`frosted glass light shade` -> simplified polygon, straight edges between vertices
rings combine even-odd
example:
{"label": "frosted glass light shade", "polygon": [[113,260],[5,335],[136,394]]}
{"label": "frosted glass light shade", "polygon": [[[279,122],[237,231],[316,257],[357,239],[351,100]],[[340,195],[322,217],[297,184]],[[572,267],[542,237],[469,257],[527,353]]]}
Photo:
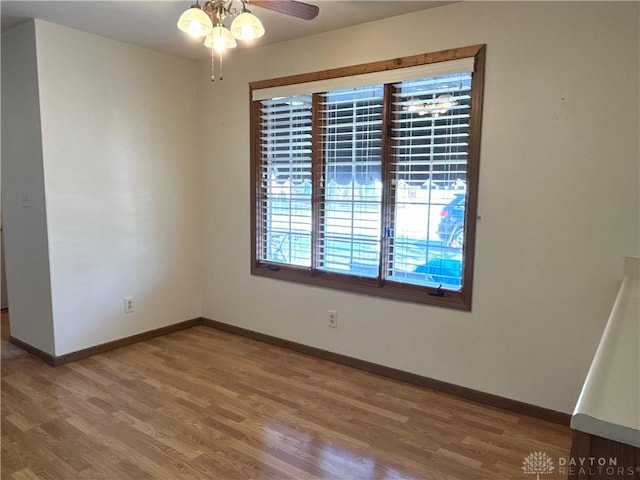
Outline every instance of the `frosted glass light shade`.
{"label": "frosted glass light shade", "polygon": [[258,18],[249,12],[245,11],[236,16],[231,25],[231,32],[234,37],[240,40],[247,41],[256,39],[264,35],[265,30],[262,24]]}
{"label": "frosted glass light shade", "polygon": [[[435,117],[437,117],[448,112],[451,109],[458,104],[458,103],[451,94],[442,94],[437,97],[437,102],[433,104],[426,106],[426,109],[425,113],[431,113]],[[424,115],[423,113],[420,114]]]}
{"label": "frosted glass light shade", "polygon": [[182,31],[194,37],[203,37],[211,33],[213,26],[211,19],[206,13],[199,8],[192,7],[185,11],[180,17],[177,23],[178,28]]}
{"label": "frosted glass light shade", "polygon": [[214,27],[211,34],[207,35],[204,43],[205,47],[212,48],[216,50],[217,52],[221,52],[229,48],[235,48],[237,45],[237,43],[230,31],[224,27],[219,25]]}

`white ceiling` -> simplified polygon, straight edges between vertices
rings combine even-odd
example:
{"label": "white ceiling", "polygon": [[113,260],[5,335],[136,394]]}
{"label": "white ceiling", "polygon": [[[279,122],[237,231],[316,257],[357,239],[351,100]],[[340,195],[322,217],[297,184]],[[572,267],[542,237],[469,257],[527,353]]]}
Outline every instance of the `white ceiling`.
{"label": "white ceiling", "polygon": [[[168,1],[25,1],[4,1],[0,3],[2,32],[30,18],[37,18],[124,42],[193,59],[206,58],[208,50],[198,41],[194,41],[177,29],[176,22],[181,13],[192,4],[194,0]],[[264,37],[258,40],[258,44],[270,44],[394,16],[439,6],[450,2],[444,1],[354,1],[316,0],[307,2],[319,6],[320,10],[318,17],[310,21],[302,20],[256,7],[251,10],[260,18],[267,32]]]}

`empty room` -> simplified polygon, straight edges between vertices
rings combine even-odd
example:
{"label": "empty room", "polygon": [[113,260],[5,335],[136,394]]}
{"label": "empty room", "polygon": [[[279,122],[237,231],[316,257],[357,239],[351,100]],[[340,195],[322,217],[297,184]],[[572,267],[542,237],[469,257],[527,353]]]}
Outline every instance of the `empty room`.
{"label": "empty room", "polygon": [[640,480],[640,2],[581,2],[194,0],[190,1],[2,1],[1,241],[2,245],[1,478],[14,480],[187,479]]}

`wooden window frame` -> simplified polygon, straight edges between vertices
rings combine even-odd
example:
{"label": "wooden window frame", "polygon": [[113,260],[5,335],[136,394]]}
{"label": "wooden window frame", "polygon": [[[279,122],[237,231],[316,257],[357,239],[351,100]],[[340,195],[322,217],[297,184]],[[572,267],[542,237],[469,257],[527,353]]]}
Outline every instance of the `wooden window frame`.
{"label": "wooden window frame", "polygon": [[[250,110],[251,246],[251,275],[374,296],[466,311],[471,311],[472,300],[479,172],[486,44],[465,47],[364,64],[249,83]],[[260,213],[257,201],[261,197],[260,152],[260,101],[252,100],[254,90],[309,82],[461,59],[474,57],[474,70],[471,89],[469,140],[467,154],[467,199],[465,214],[465,237],[462,287],[460,291],[438,291],[432,287],[396,282],[383,278],[380,271],[379,278],[367,278],[316,269],[313,252],[311,268],[265,262],[258,259],[259,248],[257,222]],[[316,248],[321,194],[318,181],[322,172],[322,161],[319,156],[314,159],[312,170],[312,249]],[[389,158],[390,142],[388,135],[383,134],[382,185],[388,185],[390,173]],[[312,148],[314,155],[320,155],[321,148],[317,133],[320,119],[314,114],[313,121]],[[382,206],[383,219],[392,214],[393,203],[388,194],[388,188],[383,187]],[[388,238],[383,234],[381,245],[380,270],[384,262],[388,262]],[[391,114],[385,101],[384,119],[389,122]],[[391,85],[387,84],[384,89],[390,91]]]}

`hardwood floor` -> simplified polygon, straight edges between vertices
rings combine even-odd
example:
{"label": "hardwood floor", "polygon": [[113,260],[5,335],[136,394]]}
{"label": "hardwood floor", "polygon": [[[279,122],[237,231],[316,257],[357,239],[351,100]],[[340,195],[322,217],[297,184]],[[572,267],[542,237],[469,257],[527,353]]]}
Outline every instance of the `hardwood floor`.
{"label": "hardwood floor", "polygon": [[523,457],[536,450],[554,456],[569,456],[570,428],[470,402],[212,329],[199,326],[54,368],[29,355],[2,362],[2,442],[1,479],[229,479],[375,479],[484,480],[530,478],[521,471]]}

